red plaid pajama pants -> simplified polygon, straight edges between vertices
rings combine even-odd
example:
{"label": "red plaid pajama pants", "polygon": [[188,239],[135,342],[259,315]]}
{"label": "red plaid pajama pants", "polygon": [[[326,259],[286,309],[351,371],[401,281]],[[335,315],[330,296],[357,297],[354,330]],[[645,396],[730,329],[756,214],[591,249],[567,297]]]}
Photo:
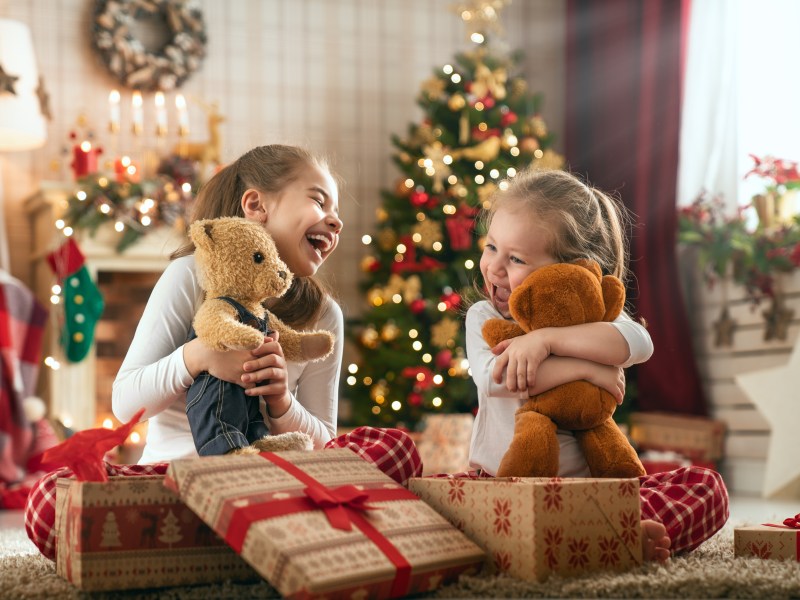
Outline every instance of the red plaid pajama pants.
{"label": "red plaid pajama pants", "polygon": [[[642,518],[663,522],[672,541],[672,550],[677,553],[690,551],[709,538],[724,525],[728,517],[728,495],[722,479],[715,471],[698,467],[686,467],[674,471],[649,475],[639,478]],[[412,440],[400,430],[360,427],[352,432],[334,439],[326,444],[326,448],[349,448],[404,486],[410,477],[419,477],[422,472],[422,462]],[[29,536],[45,557],[55,559],[55,484],[58,477],[67,477],[72,474],[69,469],[63,468],[46,475],[31,490],[25,509],[25,525]],[[108,475],[133,476],[160,474],[166,473],[167,463],[148,465],[107,465]],[[477,477],[473,472],[448,476]]]}
{"label": "red plaid pajama pants", "polygon": [[[410,478],[422,476],[422,462],[411,438],[402,431],[395,429],[381,429],[369,427],[359,427],[351,432],[329,441],[324,448],[349,448],[404,486]],[[41,478],[32,488],[28,496],[25,509],[25,527],[29,537],[45,557],[56,560],[55,507],[56,482],[59,477],[70,477],[73,473],[66,467],[54,471]],[[166,472],[168,463],[161,463],[142,465],[114,465],[106,463],[106,468],[109,476],[128,476],[161,475]]]}

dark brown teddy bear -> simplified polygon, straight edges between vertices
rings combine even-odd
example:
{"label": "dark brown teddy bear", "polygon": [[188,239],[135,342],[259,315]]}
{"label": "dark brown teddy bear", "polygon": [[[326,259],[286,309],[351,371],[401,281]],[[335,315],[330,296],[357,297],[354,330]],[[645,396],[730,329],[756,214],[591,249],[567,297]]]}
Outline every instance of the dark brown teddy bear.
{"label": "dark brown teddy bear", "polygon": [[[559,461],[559,446],[556,435],[557,428],[573,431],[594,477],[634,477],[644,475],[645,471],[635,451],[612,418],[617,405],[614,397],[608,392],[586,381],[574,381],[532,397],[516,411],[514,436],[497,472],[497,476],[550,477],[558,475]],[[530,274],[512,293],[509,300],[509,310],[515,322],[499,319],[488,319],[481,330],[484,338],[492,348],[502,341],[544,327],[561,327],[601,321],[613,321],[621,313],[625,300],[624,286],[618,278],[602,274],[598,264],[591,260],[579,260],[572,263],[559,263],[539,268]]]}

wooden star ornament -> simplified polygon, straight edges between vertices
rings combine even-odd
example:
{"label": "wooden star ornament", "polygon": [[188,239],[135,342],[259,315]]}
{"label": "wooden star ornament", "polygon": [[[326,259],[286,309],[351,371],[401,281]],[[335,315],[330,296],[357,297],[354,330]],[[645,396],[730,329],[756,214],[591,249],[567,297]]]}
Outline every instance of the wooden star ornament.
{"label": "wooden star ornament", "polygon": [[734,334],[737,327],[737,321],[731,318],[727,305],[722,310],[719,319],[713,323],[715,335],[714,342],[715,347],[732,347]]}
{"label": "wooden star ornament", "polygon": [[800,436],[797,431],[798,393],[800,386],[800,343],[796,343],[787,364],[781,367],[767,369],[736,376],[735,381],[745,392],[770,424],[771,433],[762,493],[763,497],[771,497],[785,491],[796,493],[800,478]]}
{"label": "wooden star ornament", "polygon": [[777,340],[786,340],[789,326],[794,315],[794,310],[786,307],[783,296],[776,295],[773,299],[772,304],[769,309],[762,311],[762,315],[765,321],[764,341]]}
{"label": "wooden star ornament", "polygon": [[1,94],[6,92],[16,96],[16,91],[14,86],[19,77],[6,73],[2,65],[0,65],[0,94]]}

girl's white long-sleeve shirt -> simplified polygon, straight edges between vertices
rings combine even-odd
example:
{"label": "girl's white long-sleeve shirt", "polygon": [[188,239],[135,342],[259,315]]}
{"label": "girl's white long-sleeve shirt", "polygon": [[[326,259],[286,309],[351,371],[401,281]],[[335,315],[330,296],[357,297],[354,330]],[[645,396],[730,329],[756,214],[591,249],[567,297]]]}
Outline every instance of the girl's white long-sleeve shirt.
{"label": "girl's white long-sleeve shirt", "polygon": [[[479,406],[472,433],[469,461],[470,467],[495,475],[502,459],[509,446],[513,436],[516,410],[529,398],[527,392],[509,392],[504,383],[498,384],[491,379],[496,357],[482,336],[481,330],[485,321],[490,318],[504,318],[488,301],[480,301],[471,306],[466,315],[466,351],[473,379],[477,387]],[[644,327],[623,314],[613,324],[625,338],[630,352],[628,360],[618,367],[626,367],[646,361],[653,354],[652,340]],[[559,458],[559,477],[586,477],[590,475],[588,466],[574,436],[569,431],[557,430],[560,451]]]}
{"label": "girl's white long-sleeve shirt", "polygon": [[[197,455],[185,409],[187,391],[193,380],[183,360],[183,350],[193,318],[205,296],[196,276],[194,256],[187,256],[171,261],[152,291],[130,347],[117,375],[112,388],[112,405],[115,416],[123,422],[128,421],[140,408],[145,408],[143,419],[149,419],[145,448],[140,463],[162,462]],[[326,329],[336,336],[332,354],[320,361],[304,363],[287,363],[291,404],[287,412],[278,418],[267,417],[266,422],[272,434],[294,431],[305,432],[313,438],[315,448],[320,448],[336,435],[339,378],[343,349],[343,314],[337,303],[329,297],[319,319],[310,329]]]}

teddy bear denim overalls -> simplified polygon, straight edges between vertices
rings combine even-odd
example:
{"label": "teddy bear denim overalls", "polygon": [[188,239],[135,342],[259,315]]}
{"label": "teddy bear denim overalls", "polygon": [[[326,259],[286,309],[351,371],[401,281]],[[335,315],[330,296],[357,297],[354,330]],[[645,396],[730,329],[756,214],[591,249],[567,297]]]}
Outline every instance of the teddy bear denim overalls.
{"label": "teddy bear denim overalls", "polygon": [[[233,450],[247,446],[270,433],[259,408],[259,397],[246,395],[243,387],[219,379],[204,371],[195,380],[188,390],[186,410],[198,455],[221,455]],[[226,302],[237,310],[239,321],[252,326],[263,332],[265,336],[274,333],[269,329],[267,320],[258,318],[232,298],[221,296],[214,299]],[[193,326],[186,341],[189,341],[197,337]]]}

